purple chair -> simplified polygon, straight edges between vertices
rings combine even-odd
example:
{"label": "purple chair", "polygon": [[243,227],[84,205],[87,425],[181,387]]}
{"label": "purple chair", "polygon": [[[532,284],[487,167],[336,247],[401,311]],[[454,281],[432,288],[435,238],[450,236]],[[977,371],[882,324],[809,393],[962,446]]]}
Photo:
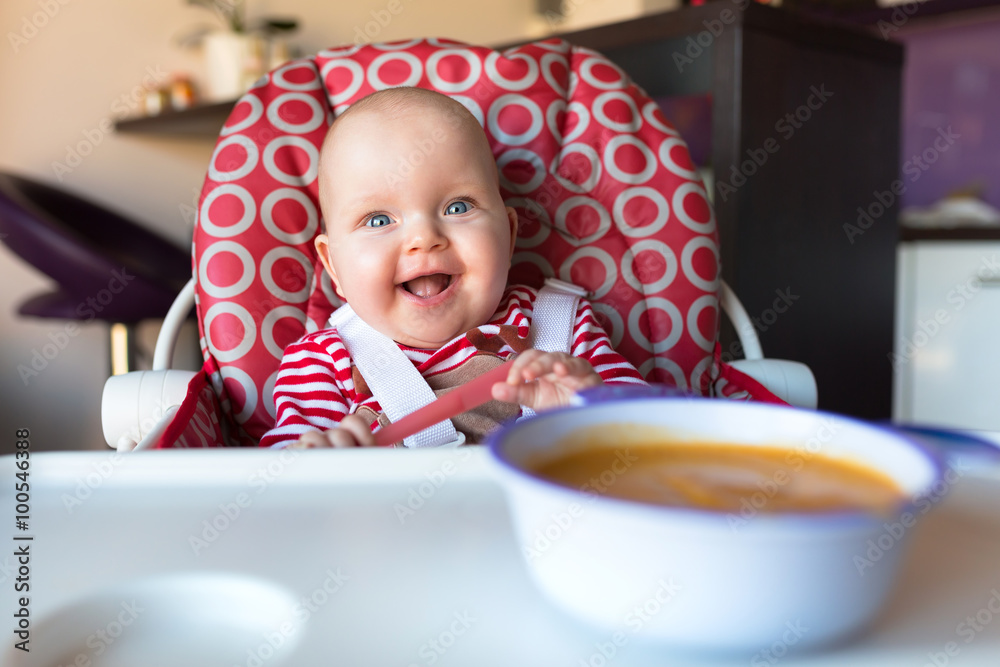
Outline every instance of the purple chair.
{"label": "purple chair", "polygon": [[135,222],[92,202],[50,185],[12,174],[0,173],[0,239],[24,260],[57,282],[56,290],[32,297],[19,306],[18,313],[26,316],[90,321],[96,319],[120,326],[130,341],[129,329],[144,318],[162,318],[191,275],[190,255]]}

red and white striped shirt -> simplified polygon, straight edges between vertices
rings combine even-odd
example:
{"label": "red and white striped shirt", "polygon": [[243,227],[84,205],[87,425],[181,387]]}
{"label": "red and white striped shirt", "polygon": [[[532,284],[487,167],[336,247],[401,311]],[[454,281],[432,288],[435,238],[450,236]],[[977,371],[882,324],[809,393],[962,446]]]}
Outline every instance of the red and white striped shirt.
{"label": "red and white striped shirt", "polygon": [[[277,423],[261,440],[261,447],[283,447],[295,441],[305,432],[332,429],[346,416],[364,405],[379,414],[382,410],[375,398],[367,393],[360,395],[355,389],[351,359],[345,346],[334,328],[309,333],[285,349],[274,389]],[[607,335],[596,321],[590,304],[581,299],[576,314],[570,354],[587,360],[606,383],[646,384],[634,367],[612,348]],[[527,341],[537,290],[524,286],[508,286],[492,320],[478,328],[482,338],[489,342],[489,350],[504,360],[518,352],[505,340],[499,340],[502,326],[507,331],[515,330],[518,338]],[[468,334],[462,334],[435,351],[398,345],[425,379],[455,369],[480,351]],[[378,430],[376,421],[371,429]]]}

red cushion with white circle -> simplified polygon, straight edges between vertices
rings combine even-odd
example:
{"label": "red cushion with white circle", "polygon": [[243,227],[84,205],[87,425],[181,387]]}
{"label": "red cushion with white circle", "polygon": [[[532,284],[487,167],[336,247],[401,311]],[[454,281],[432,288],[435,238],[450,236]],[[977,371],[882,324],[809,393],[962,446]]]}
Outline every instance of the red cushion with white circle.
{"label": "red cushion with white circle", "polygon": [[334,116],[373,90],[402,85],[426,87],[450,95],[468,108],[484,126],[501,173],[501,188],[507,204],[516,208],[522,222],[509,280],[538,286],[549,275],[586,287],[614,346],[649,379],[709,393],[718,320],[718,241],[714,214],[684,143],[659,109],[620,69],[598,53],[557,40],[537,42],[503,52],[437,39],[334,48],[287,64],[263,78],[241,98],[221,132],[203,188],[194,240],[198,310],[206,368],[221,404],[251,439],[259,438],[274,422],[271,394],[283,348],[307,332],[321,328],[339,302],[316,256],[312,240],[321,228],[316,177],[319,147]]}

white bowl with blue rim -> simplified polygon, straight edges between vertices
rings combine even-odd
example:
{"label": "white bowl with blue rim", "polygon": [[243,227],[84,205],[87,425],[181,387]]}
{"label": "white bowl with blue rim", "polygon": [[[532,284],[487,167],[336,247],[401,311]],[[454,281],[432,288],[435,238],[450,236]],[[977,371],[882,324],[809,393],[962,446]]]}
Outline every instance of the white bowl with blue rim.
{"label": "white bowl with blue rim", "polygon": [[[912,532],[919,527],[917,504],[929,502],[942,484],[943,466],[939,456],[901,432],[837,415],[773,405],[687,397],[672,391],[604,387],[583,394],[581,405],[547,412],[496,431],[487,442],[508,498],[516,537],[536,584],[555,605],[601,630],[697,649],[752,651],[781,644],[787,649],[817,645],[848,637],[868,625],[887,599]],[[755,512],[753,497],[739,513],[659,506],[611,497],[596,491],[600,481],[584,490],[569,488],[536,476],[531,470],[561,455],[558,443],[571,433],[619,423],[621,440],[607,445],[627,449],[632,426],[664,428],[674,438],[755,446],[763,445],[855,461],[888,475],[906,496],[888,517],[855,511],[817,514]]]}

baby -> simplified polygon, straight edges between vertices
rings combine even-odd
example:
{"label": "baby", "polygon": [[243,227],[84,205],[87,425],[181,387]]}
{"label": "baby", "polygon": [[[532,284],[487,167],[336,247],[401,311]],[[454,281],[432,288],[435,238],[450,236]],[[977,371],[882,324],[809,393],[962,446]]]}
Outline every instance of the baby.
{"label": "baby", "polygon": [[[354,104],[334,121],[322,148],[318,175],[320,203],[327,230],[315,239],[318,254],[337,291],[361,321],[396,344],[436,393],[459,385],[516,355],[506,381],[492,386],[492,402],[452,420],[469,442],[478,442],[499,423],[521,413],[520,405],[537,411],[567,405],[574,392],[606,382],[645,384],[638,372],[614,351],[586,301],[579,302],[572,333],[571,354],[531,349],[529,332],[537,291],[529,287],[506,284],[517,233],[517,215],[500,197],[498,170],[482,126],[465,107],[445,95],[419,88],[393,88],[371,94]],[[389,423],[378,400],[350,356],[345,338],[333,327],[308,334],[286,348],[275,386],[276,426],[264,436],[261,446],[332,447],[372,446],[375,427]]]}

